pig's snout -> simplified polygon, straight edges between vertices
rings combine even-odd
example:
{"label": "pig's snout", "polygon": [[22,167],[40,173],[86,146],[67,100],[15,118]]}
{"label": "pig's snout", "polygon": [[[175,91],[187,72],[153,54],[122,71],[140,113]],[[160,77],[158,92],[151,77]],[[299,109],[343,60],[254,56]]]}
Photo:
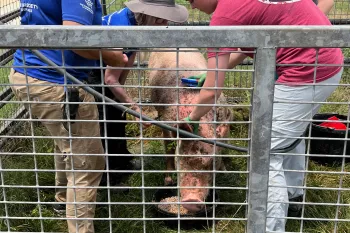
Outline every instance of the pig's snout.
{"label": "pig's snout", "polygon": [[[182,206],[186,209],[191,212],[197,212],[203,209],[204,207],[203,201],[198,197],[198,195],[192,193],[182,198]],[[198,204],[191,204],[193,203],[186,204],[186,202],[198,202]]]}

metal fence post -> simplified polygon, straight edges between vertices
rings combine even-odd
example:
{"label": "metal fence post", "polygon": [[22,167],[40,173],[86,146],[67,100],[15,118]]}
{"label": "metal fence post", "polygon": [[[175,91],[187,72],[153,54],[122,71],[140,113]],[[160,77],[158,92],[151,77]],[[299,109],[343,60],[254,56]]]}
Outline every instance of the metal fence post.
{"label": "metal fence post", "polygon": [[274,85],[275,64],[276,56],[276,48],[258,48],[255,57],[254,89],[253,98],[253,104],[251,132],[250,155],[250,165],[249,169],[250,173],[249,179],[248,208],[248,212],[247,233],[264,233],[266,229],[267,202],[268,192],[269,158],[271,142],[271,133]]}
{"label": "metal fence post", "polygon": [[107,15],[107,11],[106,0],[101,0],[102,10],[102,12],[103,16]]}

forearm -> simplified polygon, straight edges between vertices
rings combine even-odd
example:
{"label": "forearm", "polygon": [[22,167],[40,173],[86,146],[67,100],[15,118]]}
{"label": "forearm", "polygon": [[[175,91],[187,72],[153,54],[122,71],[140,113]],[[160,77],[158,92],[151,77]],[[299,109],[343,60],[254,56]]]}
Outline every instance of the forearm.
{"label": "forearm", "polygon": [[[134,102],[131,97],[127,94],[124,88],[120,86],[110,86],[109,88],[112,92],[119,102],[124,103],[134,103]],[[121,85],[120,83],[116,83],[112,85]]]}
{"label": "forearm", "polygon": [[[125,60],[122,51],[101,50],[72,50],[75,53],[87,59],[95,60],[99,60],[100,58],[100,51],[101,51],[102,59],[106,64],[112,66],[116,67],[125,65]],[[68,26],[82,26],[82,25],[76,22],[72,21],[63,21],[63,25]]]}
{"label": "forearm", "polygon": [[122,70],[108,69],[107,68],[105,75],[105,84],[108,85],[109,85],[109,89],[111,90],[113,94],[117,99],[119,101],[122,103],[133,103],[132,99],[131,98],[126,92],[122,85],[119,81],[121,79],[119,79],[122,72]]}
{"label": "forearm", "polygon": [[318,4],[317,5],[322,12],[327,15],[330,12],[334,5],[334,1],[332,0],[318,0]]}
{"label": "forearm", "polygon": [[[200,92],[199,101],[196,103],[200,105],[203,104],[207,104],[211,106],[195,106],[195,107],[189,116],[191,120],[195,121],[199,121],[202,116],[203,116],[212,109],[212,106],[215,102],[215,90],[208,90],[202,89]],[[221,92],[222,91],[217,90],[217,98],[220,96]]]}
{"label": "forearm", "polygon": [[[102,50],[73,50],[73,52],[87,59],[95,60],[99,60],[100,58],[100,51],[101,51],[102,59],[106,64],[112,66],[116,63],[115,58],[116,60],[116,52],[114,51]],[[121,51],[120,50],[120,54],[121,58],[123,56]]]}
{"label": "forearm", "polygon": [[[204,104],[210,106],[196,106],[189,116],[191,120],[197,121],[209,111],[211,110],[216,101],[219,97],[221,95],[222,89],[224,85],[225,75],[225,71],[208,71],[206,79],[202,88],[204,88],[200,92],[197,104],[199,105]],[[208,58],[208,69],[213,69],[217,68],[222,69],[227,69],[228,65],[229,58],[229,54],[225,55],[218,56],[219,61],[218,62],[218,67],[216,67],[216,58]],[[216,87],[215,90],[211,88]]]}
{"label": "forearm", "polygon": [[[130,73],[130,71],[128,68],[127,70],[123,70],[120,75],[119,80],[119,81],[123,86],[125,83],[127,78],[129,73]],[[126,67],[133,67],[134,61],[135,61],[136,53],[133,53],[128,60],[128,64],[127,62]]]}
{"label": "forearm", "polygon": [[[105,75],[105,83],[108,85],[119,85],[117,86],[111,86],[109,87],[112,92],[114,95],[118,100],[119,101],[123,103],[133,103],[133,101],[129,95],[125,91],[124,87],[121,86],[125,84],[125,83],[129,70],[111,69],[107,69]],[[127,65],[127,67],[128,67],[132,66],[135,56],[131,56]]]}
{"label": "forearm", "polygon": [[[247,56],[245,54],[241,53],[231,53],[230,56],[229,60],[228,69],[232,69],[236,66],[243,62],[243,61]],[[238,51],[241,51],[241,49],[238,49]]]}

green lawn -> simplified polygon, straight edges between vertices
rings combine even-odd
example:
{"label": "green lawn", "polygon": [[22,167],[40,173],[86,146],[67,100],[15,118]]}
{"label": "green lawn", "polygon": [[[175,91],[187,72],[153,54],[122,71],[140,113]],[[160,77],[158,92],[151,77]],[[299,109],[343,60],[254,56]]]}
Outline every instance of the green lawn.
{"label": "green lawn", "polygon": [[[247,185],[247,174],[217,174],[216,179],[216,185],[222,202],[244,203],[246,199],[246,192],[243,188]],[[38,169],[53,169],[53,156],[22,156],[2,156],[1,161],[3,169],[34,169],[36,162]],[[7,171],[2,173],[5,185],[19,185],[23,186],[36,184],[36,175],[37,173],[39,186],[49,186],[54,184],[54,172],[11,172]],[[54,190],[42,188],[5,188],[7,201],[37,201],[39,196],[41,202],[51,202],[54,197]],[[9,216],[34,217],[42,216],[51,217],[59,217],[52,210],[50,204],[43,204],[39,206],[34,204],[6,204]],[[45,139],[38,139],[33,141],[29,139],[9,140],[6,150],[14,152],[32,152],[34,143],[37,152],[52,153],[53,144],[51,140]],[[165,162],[163,158],[146,156],[150,154],[164,154],[162,143],[158,140],[145,139],[143,143],[143,149],[145,156],[145,170],[165,169]],[[124,205],[112,204],[111,208],[111,218],[131,218],[154,217],[155,213],[150,205],[145,205],[145,215],[143,215],[143,205]],[[307,186],[332,188],[338,187],[340,179],[343,179],[343,187],[350,187],[349,175],[344,176],[328,174],[312,174],[307,177]],[[151,202],[154,190],[145,190],[144,195],[141,190],[136,189],[128,193],[111,193],[111,202],[131,202],[140,203],[143,199],[147,202]],[[306,205],[305,212],[305,218],[334,218],[337,211],[335,206],[326,206]],[[336,203],[338,195],[337,191],[308,190],[306,196],[307,202],[317,203],[321,202]],[[143,222],[132,220],[114,221],[112,223],[112,232],[118,233],[143,232]],[[246,205],[219,205],[215,217],[236,218],[245,218]],[[21,219],[10,220],[11,230],[22,232],[40,231],[40,220]],[[333,230],[334,224],[329,222],[315,221],[303,221],[304,232],[327,233]],[[244,232],[245,221],[218,221],[215,227],[216,232]],[[245,158],[233,158],[225,158],[228,170],[237,171],[246,171],[247,162]],[[163,174],[145,173],[143,185],[147,187],[163,186]],[[163,233],[177,232],[166,227],[162,221],[146,221],[146,231]],[[45,232],[65,231],[66,225],[64,221],[56,220],[44,220],[43,224]],[[234,83],[249,87],[251,83],[251,77],[250,73],[233,76],[233,71],[226,84],[230,86]],[[235,138],[246,138],[248,134],[246,125],[238,124],[232,124],[230,137]],[[236,92],[225,91],[226,96],[240,97],[244,104],[249,103],[250,94],[246,91]],[[317,171],[340,171],[341,167],[337,166],[324,167],[311,162],[308,170]],[[128,185],[139,188],[142,184],[142,174],[134,174],[127,181]],[[109,218],[109,208],[107,204],[98,206],[96,213],[96,218]],[[135,124],[127,124],[127,136],[136,137],[140,135],[139,126]],[[95,222],[96,232],[109,232],[109,222],[100,220]],[[143,132],[145,138],[161,136],[159,128],[153,126]],[[291,221],[287,222],[287,230],[293,232],[300,231],[300,221]],[[135,153],[140,153],[140,140],[129,140],[129,149]],[[243,108],[235,111],[236,119],[241,120],[248,118],[248,110]],[[339,214],[338,218],[349,219],[350,215],[349,208],[340,207],[338,210]],[[350,232],[350,223],[338,223],[338,233]],[[350,203],[350,191],[342,191],[340,203]],[[98,197],[98,202],[108,202],[107,190],[100,190]],[[47,135],[45,130],[40,126],[36,126],[34,135]],[[20,132],[20,135],[30,135],[30,127],[27,123]],[[344,90],[340,87],[332,98],[339,96],[345,97]],[[242,187],[242,190],[220,190],[220,186],[229,187]],[[237,140],[229,142],[237,145],[246,147],[246,142]],[[4,221],[0,222],[0,230],[8,229]],[[243,154],[224,150],[224,155],[236,154]],[[180,231],[183,232],[207,232],[212,230],[208,229],[204,231]],[[349,76],[347,71],[342,79],[348,80]],[[0,211],[4,211],[5,207],[3,203]],[[334,111],[342,111],[342,109],[330,109]],[[349,171],[350,167],[348,164],[345,169]],[[350,100],[341,99],[346,103]],[[1,198],[4,192],[0,192]],[[249,66],[244,68],[250,70]]]}
{"label": "green lawn", "polygon": [[[16,219],[10,220],[11,231],[26,232],[41,232],[40,220],[31,220],[30,217],[59,217],[46,202],[52,202],[54,198],[54,190],[46,188],[25,188],[30,185],[47,186],[54,186],[54,173],[39,171],[22,172],[2,171],[0,175],[6,185],[14,185],[22,187],[5,187],[0,192],[0,200],[4,200],[4,193],[7,201],[37,202],[39,197],[42,205],[32,204],[0,203],[0,215],[5,216],[5,209],[10,217],[24,217],[24,219]],[[242,203],[246,202],[246,192],[243,188],[247,186],[247,174],[217,174],[216,183],[221,202],[229,202]],[[23,154],[14,156],[4,155],[0,157],[0,169],[54,169],[53,155],[28,156]],[[154,213],[150,205],[146,205],[144,215],[142,204],[136,205],[110,205],[111,213],[109,217],[109,205],[99,205],[96,211],[96,218],[132,218],[153,217]],[[41,153],[53,153],[53,143],[51,139],[43,139],[10,139],[6,144],[2,151],[24,153],[33,151],[35,145],[35,151]],[[306,205],[305,210],[305,218],[330,218],[334,220],[337,212],[339,219],[350,219],[350,212],[349,207],[342,207],[314,205]],[[337,188],[341,179],[345,188],[350,188],[350,175],[328,174],[314,174],[307,175],[307,186],[326,188]],[[152,154],[164,154],[162,143],[158,140],[145,139],[142,145],[145,158],[145,170],[165,169],[165,162],[163,158],[146,156]],[[339,87],[329,100],[343,102],[343,105],[325,105],[321,108],[321,112],[336,112],[347,115],[350,98],[349,87]],[[141,203],[142,201],[151,202],[154,190],[145,190],[144,194],[139,188],[127,193],[111,193],[111,202],[130,202]],[[163,185],[163,174],[145,173],[143,179],[141,174],[134,174],[126,181],[130,186],[137,187],[143,186],[150,187]],[[315,203],[337,203],[338,191],[322,190],[307,190],[305,201]],[[246,69],[246,72],[229,72],[226,86],[234,86],[251,87],[251,67],[243,66],[236,69]],[[131,220],[121,221],[112,220],[112,232],[119,233],[139,233],[144,232],[143,222]],[[219,205],[215,217],[236,218],[245,218],[246,205]],[[334,231],[334,223],[315,220],[303,221],[303,232],[320,233],[328,233]],[[244,232],[245,221],[219,221],[215,227],[215,232]],[[232,103],[246,104],[250,103],[250,93],[246,91],[233,91],[225,90],[225,94]],[[43,232],[65,232],[67,228],[64,220],[43,220]],[[233,156],[225,159],[228,170],[237,171],[246,171],[247,159]],[[169,233],[177,232],[166,227],[162,221],[146,221],[146,232]],[[232,124],[230,138],[246,138],[248,135],[247,124]],[[320,166],[311,161],[308,170],[313,171],[333,172],[342,170],[340,166]],[[100,220],[95,223],[96,233],[111,231],[108,220]],[[127,124],[127,136],[134,137],[141,135],[138,124]],[[247,108],[237,108],[234,113],[237,120],[245,120],[250,116]],[[161,135],[159,128],[152,126],[143,132],[144,137],[156,137]],[[287,221],[287,231],[294,232],[300,232],[301,221]],[[17,106],[8,105],[0,110],[0,118],[5,118],[15,111]],[[129,140],[129,150],[135,153],[140,153],[141,147],[140,140]],[[338,223],[337,233],[350,233],[350,222]],[[341,191],[339,203],[350,204],[350,191]],[[31,135],[31,126],[26,122],[18,131],[18,135]],[[191,10],[190,14],[193,21],[205,20],[209,18]],[[48,134],[43,127],[35,124],[34,135],[44,136]],[[1,68],[0,73],[0,83],[7,83],[8,69]],[[98,202],[107,202],[108,194],[106,190],[100,190],[98,197]],[[349,84],[350,74],[347,68],[343,74],[342,83]],[[110,5],[109,12],[120,9],[121,0]],[[241,146],[247,146],[246,142],[242,140],[230,141],[230,143]],[[0,231],[7,231],[7,226],[5,220],[0,220]],[[337,12],[341,9],[346,9],[344,2],[337,1]],[[223,187],[242,187],[242,190],[219,190]],[[231,154],[239,155],[243,153],[232,152],[225,150],[223,154],[227,156]],[[205,232],[212,232],[210,228],[203,231],[181,231],[194,233]],[[346,165],[345,171],[350,171],[350,165]],[[344,50],[347,57],[349,57],[349,50]],[[150,92],[145,92],[146,97]]]}
{"label": "green lawn", "polygon": [[350,6],[349,1],[345,0],[334,0],[335,3],[333,8],[329,14],[329,18],[334,19],[349,19],[350,17]]}

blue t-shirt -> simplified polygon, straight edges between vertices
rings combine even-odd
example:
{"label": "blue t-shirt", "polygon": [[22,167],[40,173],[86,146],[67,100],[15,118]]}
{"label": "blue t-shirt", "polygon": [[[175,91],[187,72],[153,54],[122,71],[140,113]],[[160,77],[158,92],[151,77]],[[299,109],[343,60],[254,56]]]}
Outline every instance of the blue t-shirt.
{"label": "blue t-shirt", "polygon": [[[20,0],[21,20],[21,25],[62,25],[63,21],[73,21],[85,25],[102,25],[102,8],[99,0]],[[37,79],[63,84],[64,80],[63,75],[60,74],[53,69],[43,68],[27,68],[26,71],[28,75]],[[64,60],[64,67],[89,66],[93,67],[96,63],[95,60],[86,59],[69,50],[63,50]],[[62,50],[40,50],[43,54],[56,64],[60,66],[62,65]],[[32,66],[48,66],[28,50],[24,50],[25,65]],[[87,78],[90,70],[84,69],[67,69],[68,72],[80,80]],[[14,56],[14,66],[23,66],[22,50],[18,49]],[[25,74],[24,68],[14,67],[17,72]]]}
{"label": "blue t-shirt", "polygon": [[128,25],[132,26],[136,25],[136,22],[135,17],[133,12],[131,12],[128,8],[124,8],[120,10],[108,15],[104,16],[102,20],[102,25],[111,26],[128,26]]}
{"label": "blue t-shirt", "polygon": [[[137,24],[136,21],[134,14],[134,13],[127,8],[124,8],[120,10],[105,16],[102,19],[102,25],[105,26],[133,26]],[[130,56],[135,52],[127,52],[125,53],[130,59]],[[98,60],[96,63],[96,66],[100,67],[100,63]],[[104,63],[103,66],[106,66]]]}

